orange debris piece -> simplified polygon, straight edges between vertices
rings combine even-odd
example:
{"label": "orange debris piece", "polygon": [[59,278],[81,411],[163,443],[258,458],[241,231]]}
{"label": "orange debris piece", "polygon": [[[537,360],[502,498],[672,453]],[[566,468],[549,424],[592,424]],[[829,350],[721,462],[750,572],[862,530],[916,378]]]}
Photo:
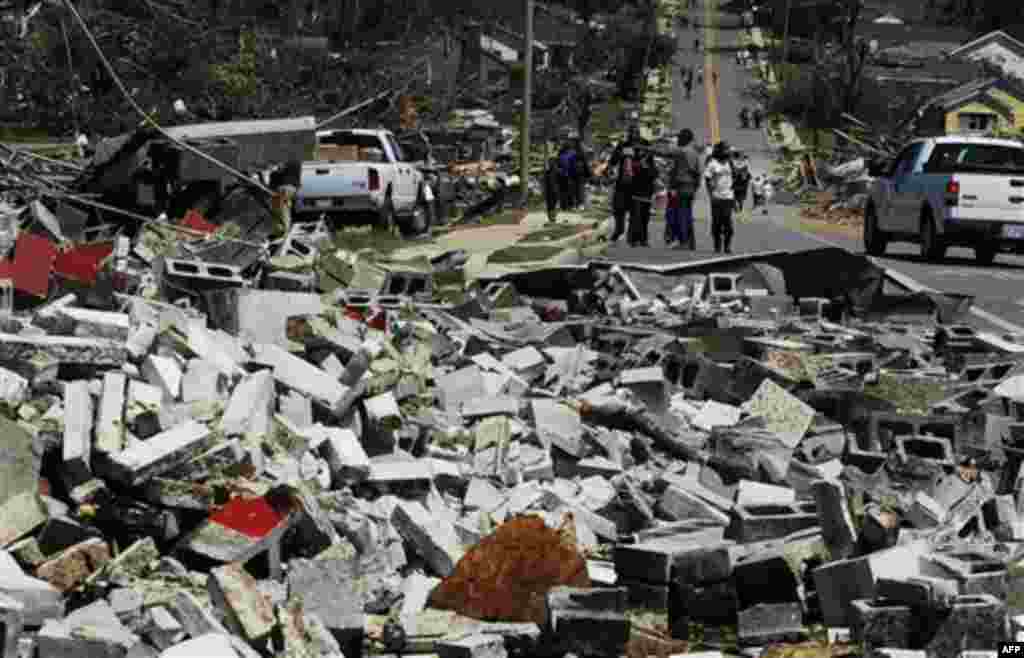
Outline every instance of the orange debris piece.
{"label": "orange debris piece", "polygon": [[547,613],[546,595],[550,588],[557,586],[590,587],[585,561],[574,543],[574,524],[570,516],[561,530],[549,529],[540,517],[520,516],[509,520],[467,552],[457,564],[453,573],[432,592],[429,605],[436,608],[452,610],[464,616],[483,620],[546,623]]}

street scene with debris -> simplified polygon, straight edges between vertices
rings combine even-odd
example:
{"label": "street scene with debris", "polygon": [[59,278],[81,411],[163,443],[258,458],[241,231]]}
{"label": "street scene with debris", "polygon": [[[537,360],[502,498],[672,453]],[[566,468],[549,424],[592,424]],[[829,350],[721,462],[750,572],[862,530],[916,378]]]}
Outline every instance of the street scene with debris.
{"label": "street scene with debris", "polygon": [[[170,0],[119,13],[113,3],[0,2],[4,40],[0,69],[0,493],[0,658],[150,658],[557,657],[972,658],[1005,655],[1024,644],[1024,304],[1019,303],[1024,222],[1024,48],[994,2],[927,10],[902,0],[523,2],[484,11],[460,0],[444,11],[428,0],[360,9],[360,2],[282,3],[278,25],[227,29],[249,5]],[[214,83],[190,96],[190,77],[161,80],[159,50],[223,50],[217,29],[230,32],[230,62],[209,64]],[[402,39],[357,42],[371,28]],[[440,36],[409,45],[428,23]],[[314,62],[291,79],[286,65]],[[66,75],[78,91],[52,89]]]}

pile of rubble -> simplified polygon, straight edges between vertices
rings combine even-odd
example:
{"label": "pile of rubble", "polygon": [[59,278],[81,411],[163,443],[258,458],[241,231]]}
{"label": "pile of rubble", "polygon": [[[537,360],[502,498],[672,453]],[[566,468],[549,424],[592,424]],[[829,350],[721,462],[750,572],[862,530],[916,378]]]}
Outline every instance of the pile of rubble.
{"label": "pile of rubble", "polygon": [[832,192],[824,191],[822,192],[809,192],[805,194],[802,200],[801,216],[814,221],[849,226],[861,226],[863,222],[863,212],[865,198],[855,195],[848,198],[844,198]]}
{"label": "pile of rubble", "polygon": [[[435,293],[459,279],[465,253],[434,258],[433,272],[389,271],[380,290],[341,289],[321,295],[313,267],[324,225],[296,224],[282,242],[259,239],[267,212],[249,191],[216,191],[225,222],[213,226],[197,212],[178,223],[146,220],[133,232],[89,241],[92,225],[75,203],[104,211],[106,202],[64,192],[71,185],[33,165],[20,168],[19,231],[5,271],[7,309],[0,336],[0,646],[4,656],[225,657],[437,654],[441,656],[664,655],[729,644],[720,628],[733,627],[744,648],[807,639],[811,625],[822,623],[873,649],[916,649],[947,657],[966,649],[992,650],[1013,631],[1006,611],[1022,525],[1020,495],[1024,346],[950,322],[971,300],[940,294],[886,294],[886,273],[864,259],[834,249],[741,257],[659,268],[596,262],[465,283],[459,305],[435,304]],[[939,393],[911,417],[878,392],[923,384]],[[642,609],[668,612],[663,625],[642,622]],[[839,633],[815,655],[841,655]]]}

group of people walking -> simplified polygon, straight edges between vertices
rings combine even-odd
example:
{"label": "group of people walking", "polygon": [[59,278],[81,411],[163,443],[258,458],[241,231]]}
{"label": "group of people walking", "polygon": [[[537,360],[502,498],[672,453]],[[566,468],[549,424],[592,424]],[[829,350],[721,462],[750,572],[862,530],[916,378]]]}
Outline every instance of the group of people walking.
{"label": "group of people walking", "polygon": [[642,139],[638,129],[634,126],[629,129],[625,141],[616,146],[608,163],[615,181],[612,202],[614,228],[608,240],[616,244],[624,235],[630,247],[650,247],[649,226],[659,172],[654,157],[666,158],[672,162],[666,185],[666,215],[665,244],[677,249],[695,249],[694,204],[702,185],[707,187],[711,212],[711,235],[716,253],[731,254],[734,231],[734,214],[743,210],[749,192],[753,192],[753,206],[763,208],[772,191],[765,175],[752,176],[749,158],[723,141],[701,152],[695,143],[693,130],[685,129],[679,132],[675,148],[659,148]]}
{"label": "group of people walking", "polygon": [[544,190],[549,221],[556,221],[558,208],[564,211],[573,211],[585,206],[586,197],[586,184],[591,176],[591,169],[587,155],[580,139],[576,138],[564,141],[556,156],[548,160],[544,175]]}

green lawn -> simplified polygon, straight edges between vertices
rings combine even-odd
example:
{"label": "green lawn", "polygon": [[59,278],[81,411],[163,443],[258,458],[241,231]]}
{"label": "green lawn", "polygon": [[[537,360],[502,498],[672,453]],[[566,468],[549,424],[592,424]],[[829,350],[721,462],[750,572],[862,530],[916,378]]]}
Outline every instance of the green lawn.
{"label": "green lawn", "polygon": [[505,248],[497,251],[489,256],[488,262],[494,264],[513,264],[526,262],[541,261],[550,259],[563,250],[561,247],[547,246],[514,246]]}

